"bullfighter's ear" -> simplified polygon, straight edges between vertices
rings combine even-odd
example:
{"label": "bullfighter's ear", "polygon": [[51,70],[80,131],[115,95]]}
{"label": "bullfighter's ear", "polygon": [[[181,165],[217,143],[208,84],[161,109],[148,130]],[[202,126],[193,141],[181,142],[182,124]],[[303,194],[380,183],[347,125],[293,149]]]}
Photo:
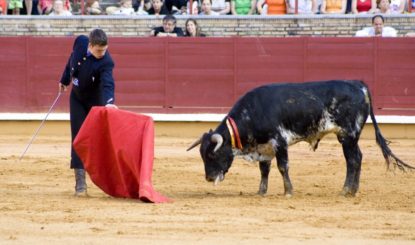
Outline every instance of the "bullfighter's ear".
{"label": "bullfighter's ear", "polygon": [[202,143],[201,142],[203,138],[203,136],[201,137],[192,144],[187,150],[188,151],[189,151],[198,145]]}
{"label": "bullfighter's ear", "polygon": [[211,129],[210,128],[209,133],[212,133],[214,131]]}

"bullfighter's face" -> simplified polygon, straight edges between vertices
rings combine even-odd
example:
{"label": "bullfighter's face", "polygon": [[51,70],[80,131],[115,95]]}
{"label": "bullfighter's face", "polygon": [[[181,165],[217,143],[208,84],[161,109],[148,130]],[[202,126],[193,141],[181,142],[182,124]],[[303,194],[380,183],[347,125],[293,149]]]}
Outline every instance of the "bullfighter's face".
{"label": "bullfighter's face", "polygon": [[91,54],[97,59],[102,59],[105,55],[106,52],[108,48],[108,45],[101,46],[99,45],[95,45],[89,44],[88,48]]}
{"label": "bullfighter's face", "polygon": [[214,182],[215,185],[221,181],[223,181],[225,175],[230,167],[232,163],[234,158],[231,145],[224,142],[222,144],[216,151],[214,150],[218,143],[212,139],[212,133],[205,133],[202,138],[200,150],[200,153],[204,163],[206,180],[210,182]]}

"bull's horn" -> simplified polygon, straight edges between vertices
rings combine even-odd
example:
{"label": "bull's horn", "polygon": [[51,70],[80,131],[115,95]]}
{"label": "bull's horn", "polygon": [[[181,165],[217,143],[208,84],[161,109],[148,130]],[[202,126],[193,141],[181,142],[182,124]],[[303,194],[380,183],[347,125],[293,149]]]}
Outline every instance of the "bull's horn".
{"label": "bull's horn", "polygon": [[193,143],[187,150],[188,151],[189,151],[201,143],[202,139],[202,137],[201,137]]}
{"label": "bull's horn", "polygon": [[211,140],[212,142],[216,142],[216,145],[213,152],[215,152],[222,146],[223,142],[223,138],[220,134],[216,133],[211,136]]}

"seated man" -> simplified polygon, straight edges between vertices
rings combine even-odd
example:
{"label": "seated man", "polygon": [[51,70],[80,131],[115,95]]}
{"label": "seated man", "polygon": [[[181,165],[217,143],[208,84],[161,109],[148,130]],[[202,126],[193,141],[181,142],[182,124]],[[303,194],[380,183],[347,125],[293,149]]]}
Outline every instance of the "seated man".
{"label": "seated man", "polygon": [[176,37],[180,36],[184,36],[183,30],[181,28],[177,27],[176,26],[176,18],[172,15],[166,15],[163,19],[163,26],[153,28],[151,31],[151,36],[157,36],[161,37],[168,36]]}
{"label": "seated man", "polygon": [[390,27],[384,27],[384,19],[382,15],[376,15],[372,17],[372,27],[368,27],[361,30],[357,31],[355,36],[358,37],[371,37],[375,36],[388,37],[395,37],[397,36],[397,32],[394,28]]}

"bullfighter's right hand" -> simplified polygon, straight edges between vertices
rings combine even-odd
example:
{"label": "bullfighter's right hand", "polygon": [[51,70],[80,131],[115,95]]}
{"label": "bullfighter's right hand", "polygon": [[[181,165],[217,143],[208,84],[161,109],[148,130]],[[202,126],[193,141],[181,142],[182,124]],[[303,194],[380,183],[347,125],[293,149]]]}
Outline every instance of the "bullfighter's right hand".
{"label": "bullfighter's right hand", "polygon": [[61,83],[59,83],[59,92],[62,93],[60,92],[65,92],[67,90],[67,86]]}

